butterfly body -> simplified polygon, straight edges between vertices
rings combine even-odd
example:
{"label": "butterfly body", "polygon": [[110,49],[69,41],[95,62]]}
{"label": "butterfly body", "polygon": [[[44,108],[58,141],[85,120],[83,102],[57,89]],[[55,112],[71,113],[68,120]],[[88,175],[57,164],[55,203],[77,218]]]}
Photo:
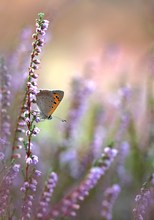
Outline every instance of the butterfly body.
{"label": "butterfly body", "polygon": [[39,109],[41,113],[41,118],[44,119],[52,119],[52,115],[63,98],[64,94],[64,92],[60,90],[40,90],[36,96],[36,102]]}

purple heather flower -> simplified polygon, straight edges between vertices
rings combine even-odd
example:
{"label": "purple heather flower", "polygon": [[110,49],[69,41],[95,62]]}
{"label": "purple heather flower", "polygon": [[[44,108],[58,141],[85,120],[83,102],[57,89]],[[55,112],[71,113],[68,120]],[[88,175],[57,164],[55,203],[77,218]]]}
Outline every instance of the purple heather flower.
{"label": "purple heather flower", "polygon": [[25,198],[24,203],[22,207],[22,215],[21,219],[30,219],[32,214],[32,205],[33,199],[34,199],[32,195],[29,195]]}
{"label": "purple heather flower", "polygon": [[36,191],[36,188],[38,183],[36,179],[32,178],[30,185],[29,183],[29,187],[32,191]]}
{"label": "purple heather flower", "polygon": [[0,144],[4,144],[7,143],[6,140],[5,140],[1,138],[0,139]]}
{"label": "purple heather flower", "polygon": [[[27,217],[30,218],[31,218],[31,217],[33,210],[32,211],[33,206],[34,194],[35,196],[36,189],[38,182],[34,177],[35,174],[35,177],[40,176],[40,172],[37,170],[36,172],[32,173],[31,178],[27,181],[25,181],[23,186],[19,189],[24,193],[25,193],[24,199],[23,201],[22,210],[21,219],[27,219]],[[38,174],[39,172],[39,175],[36,175],[36,173]]]}
{"label": "purple heather flower", "polygon": [[[33,144],[34,143],[30,143],[30,150],[32,150]],[[27,141],[26,145],[27,149],[29,147],[29,143]]]}
{"label": "purple heather flower", "polygon": [[153,206],[153,197],[154,193],[153,184],[153,173],[149,178],[143,185],[140,191],[140,194],[136,195],[135,199],[135,203],[136,205],[134,209],[133,210],[134,219],[136,220],[141,219],[149,219],[150,215],[150,212]]}
{"label": "purple heather flower", "polygon": [[35,175],[37,176],[41,176],[42,172],[38,170],[35,170]]}
{"label": "purple heather flower", "polygon": [[[24,219],[31,218],[32,210],[32,195],[36,190],[37,184],[37,180],[32,177],[35,173],[35,177],[40,175],[40,172],[33,172],[31,175],[29,166],[33,164],[35,166],[38,162],[38,156],[32,154],[31,150],[31,142],[32,136],[36,136],[39,132],[41,130],[33,125],[35,121],[36,116],[33,112],[32,107],[32,103],[36,101],[36,94],[38,93],[37,84],[38,74],[34,71],[39,69],[39,66],[40,62],[38,59],[38,52],[42,50],[38,49],[43,46],[44,42],[44,40],[43,36],[39,34],[36,29],[36,34],[33,34],[34,41],[32,44],[33,48],[30,59],[29,71],[29,75],[27,84],[27,88],[26,92],[25,99],[26,100],[24,105],[26,110],[24,113],[24,121],[26,122],[27,128],[26,134],[28,137],[27,136],[26,151],[26,172],[25,170],[26,176],[26,182],[27,180],[29,185],[26,187],[25,184],[21,189],[25,193],[22,210],[21,219]],[[35,21],[37,22],[36,26],[39,28],[43,29],[43,25],[44,23],[42,17],[43,19],[43,14],[39,13],[39,18]],[[29,190],[27,195],[25,188],[27,189],[28,186]]]}
{"label": "purple heather flower", "polygon": [[95,187],[98,181],[105,173],[111,164],[117,154],[117,150],[116,149],[112,149],[108,147],[106,147],[103,154],[99,161],[97,166],[92,167],[89,172],[84,181],[75,189],[69,194],[63,198],[57,206],[53,207],[54,208],[50,211],[49,216],[55,217],[60,216],[69,216],[67,217],[75,216],[76,214],[77,209],[79,209],[79,201],[83,201],[84,200],[86,196],[88,196],[91,189]]}
{"label": "purple heather flower", "polygon": [[36,190],[36,185],[32,184],[30,184],[29,187],[31,190],[31,191],[35,192]]}
{"label": "purple heather flower", "polygon": [[7,141],[5,144],[5,147],[3,143],[1,143],[0,147],[3,152],[6,150],[6,146],[10,144],[8,140],[10,133],[10,119],[8,116],[8,108],[10,105],[10,98],[11,100],[10,93],[10,85],[11,77],[5,64],[5,62],[3,58],[0,58],[0,78],[1,86],[0,91],[1,95],[0,106],[0,116],[1,120],[0,125],[0,129],[1,137],[3,137],[3,140],[6,141]]}
{"label": "purple heather flower", "polygon": [[31,102],[35,102],[36,100],[36,95],[31,92],[30,95],[30,100]]}
{"label": "purple heather flower", "polygon": [[33,130],[33,134],[31,135],[36,136],[40,131],[41,130],[37,127],[36,126]]}
{"label": "purple heather flower", "polygon": [[136,208],[133,209],[133,212],[135,220],[137,220],[141,218],[141,216],[144,220],[145,215],[149,213],[146,213],[150,207],[150,205],[151,195],[150,190],[148,190],[144,191],[141,195],[137,195],[135,199],[136,204]]}
{"label": "purple heather flower", "polygon": [[26,121],[25,123],[24,118],[21,118],[18,122],[18,126],[21,127],[21,128],[26,126]]}
{"label": "purple heather flower", "polygon": [[21,142],[23,142],[23,137],[18,137],[18,141]]}
{"label": "purple heather flower", "polygon": [[[24,113],[22,115],[24,123],[25,121],[27,126],[27,131],[25,132],[28,137],[28,147],[26,148],[26,152],[28,157],[26,160],[27,165],[32,163],[35,164],[38,162],[38,158],[35,156],[34,155],[33,159],[28,156],[31,154],[30,150],[31,150],[29,146],[30,146],[32,136],[36,136],[39,132],[40,130],[36,127],[33,126],[33,122],[35,121],[39,122],[38,116],[37,119],[36,121],[36,117],[33,116],[32,107],[32,102],[35,102],[36,100],[36,94],[38,93],[37,82],[38,74],[34,71],[39,69],[40,60],[39,59],[38,54],[41,50],[40,48],[42,47],[45,41],[43,36],[39,34],[36,29],[36,32],[33,34],[34,42],[32,43],[33,49],[31,53],[30,62],[30,64],[28,68],[29,72],[29,75],[27,85],[26,83],[27,88],[25,96],[25,102],[23,108],[24,109],[25,109]],[[43,35],[47,29],[46,29],[48,25],[44,22],[43,18],[43,14],[39,14],[39,18],[36,21],[37,24],[36,25],[37,27],[44,31]],[[17,128],[16,131],[17,132],[23,132],[25,131],[21,128]],[[46,24],[46,28],[44,30],[44,24]],[[31,130],[32,126],[34,128]]]}
{"label": "purple heather flower", "polygon": [[85,182],[86,190],[89,191],[89,189],[95,188],[94,187],[97,183],[101,176],[104,175],[104,169],[103,171],[102,167],[93,167],[90,169],[90,173],[89,173]]}
{"label": "purple heather flower", "polygon": [[20,186],[20,191],[23,192],[27,191],[26,190],[26,188],[22,186],[21,188]]}
{"label": "purple heather flower", "polygon": [[23,114],[24,119],[25,118],[28,117],[29,113],[29,111],[27,109]]}
{"label": "purple heather flower", "polygon": [[117,130],[116,139],[117,147],[122,144],[120,143],[124,141],[123,136],[124,138],[125,134],[127,131],[130,119],[130,115],[129,108],[130,110],[129,101],[131,97],[131,90],[129,86],[123,86],[119,91],[119,105],[117,107],[119,114],[119,128]]}
{"label": "purple heather flower", "polygon": [[29,123],[30,121],[31,120],[27,117],[24,118],[26,119],[24,119],[26,123]]}
{"label": "purple heather flower", "polygon": [[113,206],[121,190],[119,185],[118,184],[114,184],[113,186],[108,188],[105,190],[103,199],[102,204],[102,208],[101,215],[104,219],[109,220],[113,219],[112,218],[112,212]]}
{"label": "purple heather flower", "polygon": [[56,173],[52,172],[51,173],[48,179],[48,180],[45,185],[45,187],[39,202],[39,208],[38,206],[37,216],[40,220],[41,219],[45,218],[45,215],[46,217],[49,211],[49,208],[50,202],[54,189],[56,186],[58,179],[58,177]]}
{"label": "purple heather flower", "polygon": [[39,59],[35,59],[32,61],[36,64],[40,64],[40,60]]}
{"label": "purple heather flower", "polygon": [[31,133],[31,131],[29,130],[26,131],[26,136],[29,136]]}
{"label": "purple heather flower", "polygon": [[25,130],[19,127],[16,129],[16,131],[21,133],[25,133]]}
{"label": "purple heather flower", "polygon": [[[33,78],[30,80],[34,80],[35,79],[36,81],[39,75],[36,73],[32,73],[29,75]],[[34,72],[34,69],[31,70]]]}
{"label": "purple heather flower", "polygon": [[10,167],[8,171],[7,169],[7,174],[5,175],[1,181],[0,186],[0,213],[1,217],[4,215],[7,210],[8,204],[10,201],[10,186],[14,183],[12,182],[16,179],[19,172],[20,165],[18,164],[14,164],[11,168]]}
{"label": "purple heather flower", "polygon": [[32,162],[33,164],[37,164],[38,162],[38,156],[34,155],[32,155]]}
{"label": "purple heather flower", "polygon": [[27,157],[29,158],[26,158],[26,164],[30,165],[31,163],[32,165],[33,161],[31,157]]}
{"label": "purple heather flower", "polygon": [[20,164],[16,164],[12,167],[13,171],[18,172],[19,172],[20,166]]}
{"label": "purple heather flower", "polygon": [[93,139],[91,145],[91,150],[93,155],[92,155],[94,159],[97,159],[101,153],[102,149],[102,146],[105,134],[105,130],[103,126],[104,118],[104,114],[102,109],[99,109],[96,113],[95,119],[95,123],[94,132]]}
{"label": "purple heather flower", "polygon": [[127,99],[130,95],[131,90],[131,86],[129,85],[127,85],[123,87],[118,90],[118,93],[121,98],[123,98]]}
{"label": "purple heather flower", "polygon": [[24,187],[27,188],[29,188],[29,184],[26,180],[24,183]]}
{"label": "purple heather flower", "polygon": [[40,117],[38,116],[35,117],[35,122],[38,123],[41,121]]}
{"label": "purple heather flower", "polygon": [[129,124],[130,118],[129,107],[130,109],[129,102],[131,95],[131,90],[130,86],[124,86],[120,88],[118,92],[119,103],[117,106],[117,107],[119,114],[119,126],[117,130],[116,137],[116,147],[119,148],[120,148],[119,153],[119,158],[120,156],[118,163],[118,172],[120,180],[124,182],[129,181],[129,177],[125,170],[124,165],[125,164],[123,164],[127,155],[129,149],[129,145],[127,141],[124,140],[125,135],[127,131]]}
{"label": "purple heather flower", "polygon": [[88,106],[88,98],[93,91],[94,89],[93,82],[87,80],[81,79],[83,78],[75,77],[72,83],[72,101],[69,114],[68,117],[69,118],[68,122],[66,126],[65,137],[67,141],[68,138],[70,142],[72,138],[74,141],[74,137],[76,137],[77,131],[78,126],[81,121],[82,117],[86,111]]}
{"label": "purple heather flower", "polygon": [[[76,150],[73,151],[76,151],[77,147],[72,147],[77,143],[76,139],[80,139],[79,136],[80,133],[78,131],[81,121],[88,108],[88,100],[90,96],[94,90],[94,84],[91,80],[87,80],[80,77],[76,77],[72,80],[72,84],[71,103],[70,110],[68,114],[68,121],[66,124],[64,132],[64,141],[63,143],[65,147],[70,147]],[[70,152],[73,160],[68,161],[68,163],[70,167],[72,177],[77,178],[79,175],[78,169],[80,165],[76,156],[78,154],[77,153],[70,150],[61,153],[65,155],[61,155],[62,161],[64,161],[63,156],[64,156],[66,160],[65,161],[70,157]]]}
{"label": "purple heather flower", "polygon": [[[38,89],[37,86],[32,85],[32,83],[28,82],[30,83],[29,87],[29,91],[33,94],[37,94],[38,93]],[[28,84],[28,83],[27,82],[27,84]]]}

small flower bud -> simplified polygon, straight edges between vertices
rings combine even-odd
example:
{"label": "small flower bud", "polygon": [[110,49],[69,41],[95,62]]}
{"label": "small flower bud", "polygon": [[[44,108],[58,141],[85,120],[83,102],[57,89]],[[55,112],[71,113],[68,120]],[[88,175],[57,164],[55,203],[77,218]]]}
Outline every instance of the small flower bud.
{"label": "small flower bud", "polygon": [[32,36],[33,39],[36,39],[37,38],[37,34],[35,32]]}
{"label": "small flower bud", "polygon": [[30,164],[29,165],[33,163],[32,159],[29,157],[26,159],[26,164]]}
{"label": "small flower bud", "polygon": [[34,61],[33,59],[33,63],[38,64],[40,64],[40,60],[39,59],[35,59]]}

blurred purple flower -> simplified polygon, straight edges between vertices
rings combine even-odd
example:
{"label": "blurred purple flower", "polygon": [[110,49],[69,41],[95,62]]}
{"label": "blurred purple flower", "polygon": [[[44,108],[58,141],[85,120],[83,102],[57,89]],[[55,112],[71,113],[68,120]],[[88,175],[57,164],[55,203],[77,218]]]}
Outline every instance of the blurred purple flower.
{"label": "blurred purple flower", "polygon": [[10,126],[10,118],[8,112],[8,108],[10,105],[10,83],[11,77],[9,73],[8,74],[8,69],[5,63],[4,58],[1,57],[0,60],[0,91],[1,95],[0,106],[0,134],[3,139],[3,142],[1,142],[0,147],[0,151],[4,152],[5,154],[7,146],[9,146]]}
{"label": "blurred purple flower", "polygon": [[104,139],[105,135],[105,129],[103,125],[104,119],[104,113],[101,107],[100,108],[96,110],[96,114],[95,119],[94,126],[93,139],[91,145],[91,150],[93,155],[93,159],[97,159],[101,153]]}
{"label": "blurred purple flower", "polygon": [[47,182],[46,182],[44,190],[39,201],[38,209],[37,214],[37,218],[41,219],[45,219],[46,215],[47,216],[50,209],[50,202],[54,189],[56,186],[58,179],[58,177],[56,173],[52,172],[51,173],[49,177]]}
{"label": "blurred purple flower", "polygon": [[[12,91],[13,94],[23,88],[25,81],[28,76],[28,71],[27,71],[29,59],[28,53],[29,55],[31,48],[31,43],[30,45],[32,30],[29,28],[24,28],[21,34],[19,41],[20,42],[16,48],[16,49],[8,58],[8,62],[9,70],[12,74],[15,77],[13,77],[11,82],[13,90]],[[19,80],[16,80],[17,79]]]}
{"label": "blurred purple flower", "polygon": [[112,213],[113,205],[114,205],[121,190],[119,185],[117,184],[115,184],[105,190],[102,203],[102,207],[101,216],[102,216],[104,220],[110,220],[114,219],[112,217]]}
{"label": "blurred purple flower", "polygon": [[[23,185],[20,189],[20,191],[24,193],[24,197],[22,207],[21,219],[28,219],[32,218],[32,215],[34,215],[33,204],[33,203],[35,199],[36,194],[35,194],[38,183],[37,179],[35,178],[40,176],[40,172],[37,169],[37,172],[34,171],[31,176],[31,178],[27,181],[25,181]],[[38,174],[39,172],[39,175],[36,174]]]}
{"label": "blurred purple flower", "polygon": [[[89,100],[90,95],[91,95],[94,90],[95,86],[94,87],[94,82],[88,79],[86,79],[76,76],[72,81],[71,103],[70,109],[68,113],[68,117],[64,132],[64,140],[63,144],[66,149],[67,147],[67,151],[63,151],[60,156],[61,162],[65,161],[66,162],[67,162],[70,167],[70,171],[73,178],[78,178],[79,170],[79,165],[77,155],[77,146],[76,144],[78,143],[77,139],[80,139],[80,132],[79,127],[81,123],[82,119],[88,108]],[[73,148],[73,150],[70,149]]]}
{"label": "blurred purple flower", "polygon": [[136,220],[145,219],[150,219],[150,211],[152,210],[154,201],[154,187],[153,183],[154,175],[152,174],[149,178],[143,185],[140,191],[140,194],[136,195],[135,200],[135,205],[136,205],[134,209],[133,210],[134,219]]}
{"label": "blurred purple flower", "polygon": [[65,216],[69,217],[76,216],[76,212],[80,207],[79,202],[84,200],[86,196],[88,196],[91,189],[95,187],[98,181],[105,173],[109,168],[112,162],[117,154],[117,150],[116,149],[112,149],[108,147],[107,146],[104,150],[104,152],[98,162],[96,162],[95,166],[91,168],[88,174],[81,184],[75,189],[61,200],[59,203],[60,204],[55,205],[49,214],[49,216],[53,217],[53,218],[61,216]]}
{"label": "blurred purple flower", "polygon": [[34,198],[32,195],[29,195],[25,198],[24,203],[22,207],[22,214],[21,219],[26,220],[27,219],[31,219],[32,211],[32,206]]}
{"label": "blurred purple flower", "polygon": [[86,111],[88,107],[88,99],[91,93],[93,92],[94,88],[94,84],[93,82],[89,80],[85,80],[81,78],[77,77],[73,79],[72,84],[72,93],[70,110],[68,114],[68,118],[66,126],[65,135],[66,141],[68,145],[69,141],[74,140],[74,139],[78,133],[78,127],[80,123],[82,118]]}
{"label": "blurred purple flower", "polygon": [[130,146],[128,142],[127,141],[123,141],[120,145],[119,156],[117,167],[117,171],[119,176],[120,182],[124,184],[128,183],[130,180],[130,176],[125,168],[124,164],[125,164],[126,157],[127,157],[130,151]]}
{"label": "blurred purple flower", "polygon": [[41,176],[42,172],[38,170],[35,170],[35,175],[37,176]]}
{"label": "blurred purple flower", "polygon": [[16,179],[19,172],[20,166],[19,164],[14,164],[12,167],[7,170],[6,175],[3,175],[5,176],[1,179],[0,186],[0,214],[1,218],[2,216],[4,217],[7,211],[7,208],[9,204],[8,204],[10,201],[10,188],[12,185],[14,180]]}

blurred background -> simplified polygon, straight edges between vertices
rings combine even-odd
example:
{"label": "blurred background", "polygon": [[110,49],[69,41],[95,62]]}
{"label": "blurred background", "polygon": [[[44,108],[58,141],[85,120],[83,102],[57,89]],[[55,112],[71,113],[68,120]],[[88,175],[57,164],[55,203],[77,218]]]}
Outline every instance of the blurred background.
{"label": "blurred background", "polygon": [[[143,82],[146,73],[145,70],[149,53],[153,45],[153,39],[154,33],[153,28],[154,16],[153,12],[154,8],[153,0],[145,1],[132,0],[128,1],[79,0],[55,0],[51,1],[47,0],[40,1],[36,0],[31,1],[29,0],[15,0],[11,2],[8,0],[0,0],[0,11],[1,15],[0,24],[1,32],[0,51],[7,52],[13,50],[18,45],[21,32],[22,29],[26,27],[34,28],[35,20],[37,16],[38,12],[44,12],[46,19],[50,20],[49,33],[48,41],[44,51],[42,58],[39,82],[40,87],[63,89],[68,94],[69,85],[71,76],[78,75],[89,74],[92,79],[97,83],[97,89],[105,91],[110,90],[112,86],[116,85],[117,81],[122,77],[134,83]],[[13,2],[13,8],[11,5]]]}

